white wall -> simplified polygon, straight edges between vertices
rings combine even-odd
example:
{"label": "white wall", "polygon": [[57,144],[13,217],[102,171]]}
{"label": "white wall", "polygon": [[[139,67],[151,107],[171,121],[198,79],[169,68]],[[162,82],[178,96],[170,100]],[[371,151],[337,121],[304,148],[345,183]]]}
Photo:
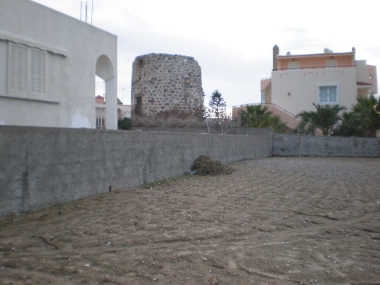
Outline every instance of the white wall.
{"label": "white wall", "polygon": [[333,68],[311,69],[294,70],[276,71],[272,71],[272,102],[276,104],[295,115],[303,111],[315,110],[314,106],[312,106],[312,102],[318,104],[318,97],[319,85],[330,84],[339,86],[339,105],[346,106],[349,110],[356,102],[357,93],[356,76],[356,67],[350,67],[348,68]]}
{"label": "white wall", "polygon": [[368,82],[368,71],[367,67],[366,60],[356,60],[357,76],[357,81],[362,82]]}
{"label": "white wall", "polygon": [[124,117],[131,118],[131,105],[117,105],[117,108],[120,109],[121,113],[121,118],[126,118]]}
{"label": "white wall", "polygon": [[[107,111],[110,119],[106,128],[116,129],[117,125],[116,118],[116,85],[117,63],[117,37],[107,32],[29,0],[0,0],[1,7],[0,12],[0,124],[15,125],[85,128],[95,128],[95,104],[94,100],[96,64],[99,57],[105,55],[109,60],[112,70],[110,71],[114,76],[108,89]],[[36,98],[30,95],[22,99],[12,98],[7,86],[7,59],[7,50],[10,42],[16,43],[39,50],[46,51],[46,87],[45,94],[41,94]]]}
{"label": "white wall", "polygon": [[2,94],[6,94],[6,78],[7,70],[7,42],[5,41],[1,41],[0,39],[0,95]]}

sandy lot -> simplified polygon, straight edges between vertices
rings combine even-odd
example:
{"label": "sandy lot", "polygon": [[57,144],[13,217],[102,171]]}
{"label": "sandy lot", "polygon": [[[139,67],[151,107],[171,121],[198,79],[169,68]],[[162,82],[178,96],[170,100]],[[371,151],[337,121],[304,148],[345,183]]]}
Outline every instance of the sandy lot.
{"label": "sandy lot", "polygon": [[116,191],[37,212],[11,217],[0,223],[0,284],[252,284],[380,284],[380,160],[357,158],[290,158],[274,157],[237,163],[232,165],[236,170],[233,174],[210,177],[186,176],[139,188]]}

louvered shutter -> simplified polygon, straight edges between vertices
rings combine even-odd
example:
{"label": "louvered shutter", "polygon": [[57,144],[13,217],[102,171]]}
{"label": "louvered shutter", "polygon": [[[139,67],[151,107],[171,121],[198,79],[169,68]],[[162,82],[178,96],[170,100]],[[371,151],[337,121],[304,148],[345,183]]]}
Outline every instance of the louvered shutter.
{"label": "louvered shutter", "polygon": [[10,71],[9,86],[10,90],[14,91],[18,91],[27,92],[27,48],[19,47],[20,46],[10,45]]}
{"label": "louvered shutter", "polygon": [[31,59],[30,80],[30,92],[33,93],[45,94],[45,53],[32,50],[31,53]]}

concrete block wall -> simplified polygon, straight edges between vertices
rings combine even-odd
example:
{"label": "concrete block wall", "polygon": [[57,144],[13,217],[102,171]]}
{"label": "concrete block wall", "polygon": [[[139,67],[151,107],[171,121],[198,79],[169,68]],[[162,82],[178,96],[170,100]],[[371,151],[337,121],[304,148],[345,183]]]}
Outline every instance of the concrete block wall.
{"label": "concrete block wall", "polygon": [[0,126],[0,217],[13,213],[35,210],[56,204],[64,203],[109,191],[110,186],[112,190],[133,187],[182,174],[189,169],[194,159],[200,155],[207,155],[225,163],[247,159],[270,156],[272,149],[271,136],[234,136],[185,133],[123,131],[26,127]]}
{"label": "concrete block wall", "polygon": [[327,156],[338,157],[342,156],[359,157],[380,157],[380,138],[368,138],[346,137],[332,137],[310,136],[301,136],[282,134],[273,134],[273,146],[272,155],[290,156]]}
{"label": "concrete block wall", "polygon": [[[197,133],[208,134],[208,129],[206,128],[198,128],[192,127],[189,129],[186,127],[134,127],[131,129],[135,130],[148,131],[150,132],[155,131],[161,132],[164,131],[168,132],[193,133]],[[272,129],[270,128],[231,128],[226,135],[249,135],[270,136],[272,133]]]}

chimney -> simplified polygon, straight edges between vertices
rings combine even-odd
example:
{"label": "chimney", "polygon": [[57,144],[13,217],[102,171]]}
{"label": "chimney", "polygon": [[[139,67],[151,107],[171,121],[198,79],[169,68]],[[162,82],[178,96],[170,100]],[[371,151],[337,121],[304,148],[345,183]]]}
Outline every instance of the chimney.
{"label": "chimney", "polygon": [[273,48],[273,71],[276,71],[277,69],[277,57],[279,54],[279,48],[276,44]]}

